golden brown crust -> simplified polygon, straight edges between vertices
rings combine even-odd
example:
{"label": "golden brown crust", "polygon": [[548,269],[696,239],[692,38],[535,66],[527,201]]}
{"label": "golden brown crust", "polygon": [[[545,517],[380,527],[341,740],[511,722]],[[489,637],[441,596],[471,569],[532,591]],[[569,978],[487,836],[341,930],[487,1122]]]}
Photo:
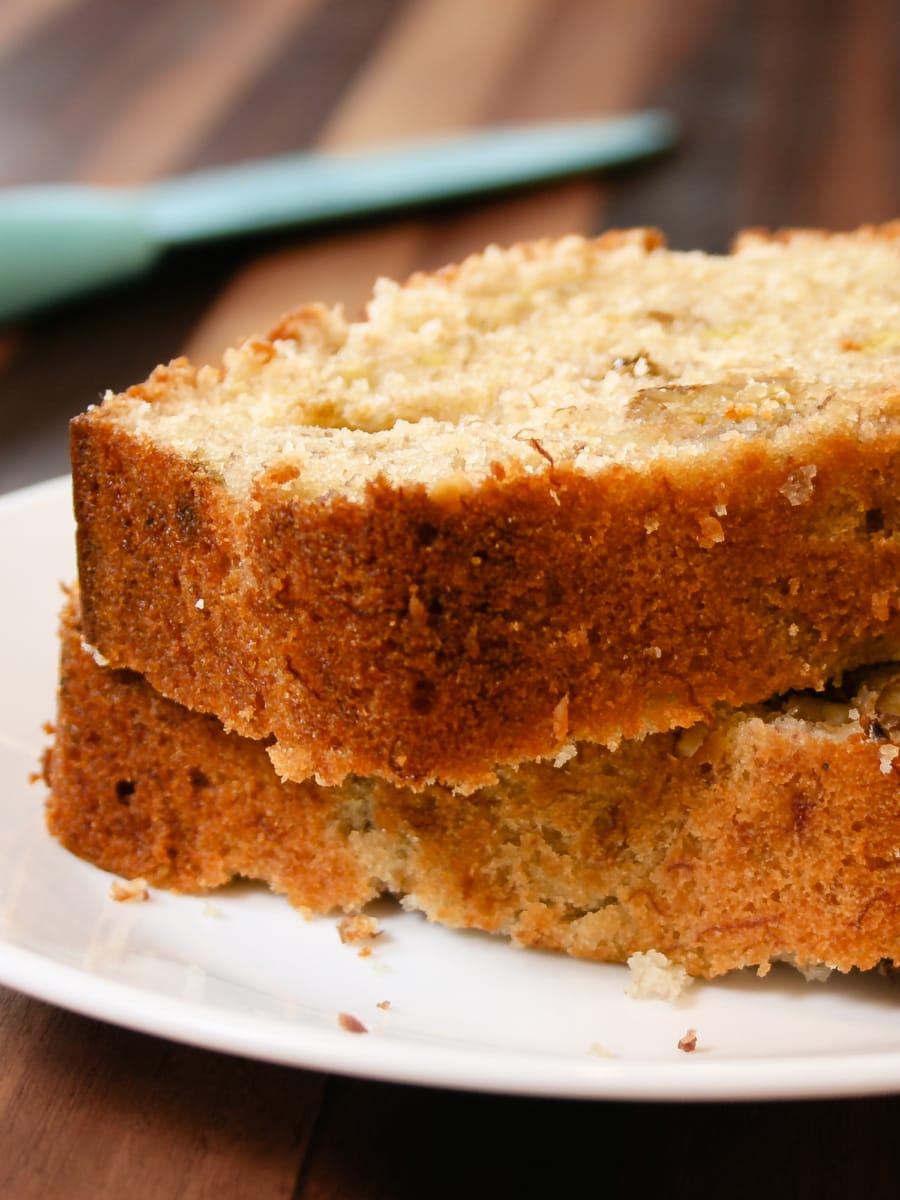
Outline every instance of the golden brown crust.
{"label": "golden brown crust", "polygon": [[[285,777],[337,782],[353,772],[420,789],[435,780],[468,790],[492,780],[496,767],[554,754],[573,737],[606,744],[706,718],[716,704],[750,704],[786,688],[816,686],[860,663],[900,655],[900,396],[894,363],[896,223],[834,237],[807,230],[744,234],[754,272],[738,276],[730,306],[707,313],[702,302],[728,285],[697,258],[668,259],[654,230],[613,231],[596,240],[544,241],[486,254],[375,297],[382,325],[358,325],[352,352],[335,367],[332,351],[350,336],[339,313],[312,304],[284,319],[271,338],[247,341],[219,373],[177,359],[138,387],[73,421],[72,456],[86,635],[113,664],[139,670],[162,694],[217,717],[246,736],[275,738],[272,758]],[[493,344],[496,297],[506,287],[502,315],[523,301],[561,316],[542,368],[590,372],[594,385],[571,409],[599,412],[607,382],[617,396],[610,424],[520,426],[520,418],[496,418],[516,452],[494,453],[490,418],[467,423],[459,359],[442,343],[409,345],[410,327],[436,326],[458,350],[453,313],[446,328],[422,298],[456,285],[480,298],[462,345]],[[629,286],[661,286],[674,311],[648,309],[631,351],[653,332],[669,359],[665,374],[647,350],[610,358],[644,296],[626,291],[597,362],[579,358],[565,336],[585,273],[621,252]],[[862,247],[876,285],[843,324],[847,271]],[[773,330],[786,319],[798,294],[825,297],[811,331],[805,317],[773,356]],[[743,371],[730,370],[747,316],[746,297],[763,289],[762,317]],[[498,362],[474,360],[491,396],[507,388],[517,343],[506,341]],[[419,380],[437,415],[415,389],[400,421],[404,377],[433,354],[439,366]],[[801,248],[799,268],[754,252],[752,242]],[[193,436],[156,437],[167,418],[192,408]],[[576,381],[563,371],[551,391],[555,413],[565,412]],[[404,470],[441,445],[437,474]],[[677,382],[690,349],[700,354],[688,383]],[[554,303],[534,281],[564,280]],[[225,431],[223,395],[243,419]],[[452,465],[469,454],[486,456],[478,470]],[[278,358],[285,346],[309,348],[308,358]],[[578,325],[578,349],[603,322]],[[380,392],[367,375],[385,355]],[[459,401],[439,438],[437,416]],[[540,370],[517,387],[540,386]]]}
{"label": "golden brown crust", "polygon": [[56,738],[47,758],[49,828],[68,848],[112,872],[187,891],[216,886],[236,873],[266,880],[301,908],[355,910],[380,891],[393,892],[440,923],[503,933],[522,943],[598,960],[622,961],[635,951],[655,948],[702,977],[787,956],[801,965],[822,962],[846,970],[900,957],[900,777],[894,745],[861,733],[835,736],[805,722],[740,714],[723,717],[705,738],[663,733],[613,751],[585,746],[563,767],[532,763],[467,798],[436,786],[419,793],[355,779],[336,789],[279,783],[260,744],[224,733],[215,721],[163,700],[136,674],[100,668],[83,648],[71,615],[66,622]]}
{"label": "golden brown crust", "polygon": [[[261,479],[252,503],[241,505],[204,469],[102,420],[102,411],[75,419],[71,430],[86,637],[114,664],[140,670],[162,694],[217,716],[246,736],[275,736],[278,768],[289,777],[337,782],[349,773],[378,776],[417,788],[434,779],[472,787],[490,780],[494,767],[554,753],[569,737],[607,742],[706,718],[716,702],[741,706],[793,687],[817,687],[846,668],[900,654],[900,428],[862,443],[846,432],[820,438],[806,459],[788,462],[750,445],[733,453],[729,477],[696,464],[679,476],[664,464],[638,472],[619,465],[594,478],[551,466],[538,475],[499,474],[477,489],[438,496],[377,482],[361,504],[341,497],[307,501]],[[803,469],[815,465],[815,487],[803,491]]]}
{"label": "golden brown crust", "polygon": [[298,906],[324,912],[333,907],[355,909],[379,893],[379,885],[366,874],[346,838],[346,830],[329,826],[333,807],[327,794],[313,784],[284,784],[275,775],[262,744],[226,734],[216,719],[188,711],[155,694],[136,673],[101,669],[83,646],[74,613],[68,607],[63,619],[63,646],[54,741],[45,758],[45,776],[53,792],[46,811],[50,830],[75,853],[129,879],[143,876],[152,885],[189,893],[220,886],[237,874],[264,879]]}

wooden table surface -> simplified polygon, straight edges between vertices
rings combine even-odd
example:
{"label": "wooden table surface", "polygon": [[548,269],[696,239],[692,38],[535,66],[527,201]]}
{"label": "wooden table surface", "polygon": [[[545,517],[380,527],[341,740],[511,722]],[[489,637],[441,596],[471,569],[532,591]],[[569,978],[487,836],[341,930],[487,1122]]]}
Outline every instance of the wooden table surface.
{"label": "wooden table surface", "polygon": [[[312,146],[335,147],[510,121],[586,116],[662,104],[680,119],[685,137],[677,152],[640,167],[397,216],[174,252],[146,280],[56,309],[0,332],[0,492],[65,472],[67,419],[110,388],[126,386],[178,352],[215,359],[231,339],[267,327],[289,305],[318,298],[358,309],[374,277],[436,266],[492,242],[644,223],[662,226],[675,246],[723,250],[741,225],[809,224],[842,227],[900,216],[900,5],[883,0],[190,0],[5,0],[0,9],[0,183],[61,180],[130,184],[182,170]],[[130,1033],[0,989],[0,1195],[11,1197],[388,1197],[633,1194],[700,1188],[732,1196],[895,1196],[898,1188],[898,1097],[723,1105],[585,1102],[478,1095],[369,1082],[246,1061]]]}

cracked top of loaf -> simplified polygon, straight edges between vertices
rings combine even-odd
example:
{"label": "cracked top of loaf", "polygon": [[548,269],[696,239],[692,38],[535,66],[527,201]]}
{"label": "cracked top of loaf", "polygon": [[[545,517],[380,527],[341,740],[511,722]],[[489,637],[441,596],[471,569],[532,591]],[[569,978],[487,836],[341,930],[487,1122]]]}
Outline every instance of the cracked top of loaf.
{"label": "cracked top of loaf", "polygon": [[267,339],[252,338],[226,354],[222,367],[195,368],[183,358],[155,372],[146,383],[106,399],[103,416],[193,460],[240,496],[262,477],[299,496],[360,495],[377,476],[396,486],[422,485],[434,495],[447,487],[475,485],[498,470],[531,473],[568,465],[591,475],[616,462],[638,468],[667,457],[728,457],[729,449],[760,439],[774,452],[793,453],[824,430],[855,429],[861,440],[875,435],[900,409],[900,227],[899,223],[842,234],[793,231],[778,236],[744,233],[729,256],[671,251],[655,231],[639,230],[588,239],[576,236],[486,251],[442,272],[416,275],[404,285],[379,280],[363,321],[348,322],[340,310],[311,305],[286,317]]}

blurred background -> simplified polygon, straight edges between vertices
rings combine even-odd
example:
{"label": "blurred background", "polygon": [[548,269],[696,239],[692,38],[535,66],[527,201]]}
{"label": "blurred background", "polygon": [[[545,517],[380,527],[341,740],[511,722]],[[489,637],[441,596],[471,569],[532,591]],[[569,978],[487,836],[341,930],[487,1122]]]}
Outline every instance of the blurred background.
{"label": "blurred background", "polygon": [[62,181],[109,185],[143,184],[165,175],[306,149],[344,149],[506,123],[592,117],[659,105],[677,117],[683,136],[677,149],[654,162],[502,195],[172,252],[145,279],[0,328],[0,491],[67,470],[66,420],[110,388],[121,389],[180,352],[213,361],[233,339],[269,327],[284,309],[307,300],[341,301],[355,314],[378,273],[396,277],[453,260],[488,243],[634,224],[659,225],[675,247],[725,251],[736,229],[749,225],[807,224],[841,228],[900,215],[900,9],[890,0],[138,0],[4,0],[0,8],[0,186]]}
{"label": "blurred background", "polygon": [[[890,0],[6,0],[0,2],[0,186],[55,182],[136,185],[185,171],[306,149],[335,150],[505,123],[588,117],[662,106],[681,124],[679,146],[654,161],[487,197],[175,251],[139,280],[0,327],[0,492],[66,472],[68,417],[178,354],[214,361],[239,336],[267,329],[291,305],[319,299],[359,311],[375,277],[435,267],[492,243],[642,224],[660,226],[675,247],[725,251],[737,229],[748,225],[848,227],[900,217],[900,6]],[[94,1022],[0,989],[0,1181],[6,1196],[202,1196],[369,1197],[636,1194],[714,1187],[735,1196],[896,1195],[899,1098],[718,1106],[597,1104],[466,1095],[325,1077],[171,1045]]]}

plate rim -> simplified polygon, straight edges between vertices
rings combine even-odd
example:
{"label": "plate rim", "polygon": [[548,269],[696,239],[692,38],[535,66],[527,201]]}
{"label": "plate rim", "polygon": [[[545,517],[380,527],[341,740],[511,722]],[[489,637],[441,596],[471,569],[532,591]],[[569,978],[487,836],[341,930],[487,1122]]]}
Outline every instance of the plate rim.
{"label": "plate rim", "polygon": [[[378,1081],[486,1093],[566,1099],[699,1102],[837,1098],[896,1093],[900,1088],[900,1051],[867,1050],[823,1055],[687,1058],[672,1063],[547,1053],[525,1057],[518,1051],[429,1043],[426,1060],[416,1039],[370,1031],[365,1037],[309,1026],[292,1047],[286,1036],[286,1023],[227,1013],[226,1017],[208,1005],[155,992],[126,982],[95,975],[0,938],[0,983],[65,1010],[151,1036],[252,1060]],[[498,1058],[520,1067],[505,1077],[497,1074]],[[558,1062],[564,1073],[548,1085],[547,1065]],[[59,982],[73,985],[64,995],[59,994]],[[799,1078],[793,1075],[798,1062],[804,1065]],[[734,1075],[741,1076],[739,1088],[734,1087]]]}

